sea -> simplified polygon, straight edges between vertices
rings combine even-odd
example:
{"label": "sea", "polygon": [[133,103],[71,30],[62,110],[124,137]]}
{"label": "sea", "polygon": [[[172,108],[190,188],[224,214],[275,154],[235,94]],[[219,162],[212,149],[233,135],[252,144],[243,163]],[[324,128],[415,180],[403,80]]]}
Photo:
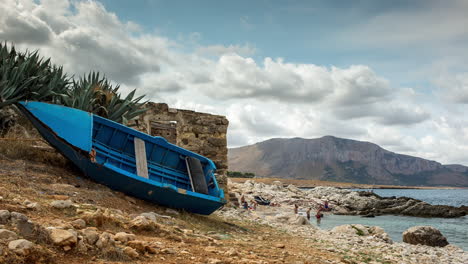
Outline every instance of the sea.
{"label": "sea", "polygon": [[[432,226],[438,229],[446,237],[450,244],[458,246],[468,252],[468,216],[457,218],[429,218],[402,216],[387,215],[370,218],[366,218],[359,216],[331,215],[327,215],[318,223],[314,220],[310,221],[322,229],[329,230],[336,226],[347,224],[358,224],[382,227],[389,235],[393,241],[402,242],[402,233],[407,229],[413,226],[424,225]],[[398,196],[396,197],[404,196],[413,198],[427,202],[434,205],[446,205],[457,206],[468,205],[468,189],[397,189],[373,189],[372,192],[384,197]],[[368,191],[370,189],[352,189],[357,191],[364,190]]]}

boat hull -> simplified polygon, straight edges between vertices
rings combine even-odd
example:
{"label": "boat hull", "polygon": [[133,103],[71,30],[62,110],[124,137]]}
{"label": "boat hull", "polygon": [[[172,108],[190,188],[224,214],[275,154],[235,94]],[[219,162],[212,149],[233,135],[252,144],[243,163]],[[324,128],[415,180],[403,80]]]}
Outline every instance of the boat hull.
{"label": "boat hull", "polygon": [[54,147],[75,165],[89,178],[97,182],[107,186],[115,190],[120,191],[140,199],[155,203],[172,208],[181,209],[194,213],[207,215],[222,207],[225,203],[224,198],[213,197],[177,188],[169,184],[162,184],[145,179],[114,167],[109,164],[100,164],[92,161],[89,157],[88,153],[70,144],[65,140],[59,136],[45,124],[39,120],[27,110],[24,106],[20,105],[20,109],[33,124],[48,143]]}

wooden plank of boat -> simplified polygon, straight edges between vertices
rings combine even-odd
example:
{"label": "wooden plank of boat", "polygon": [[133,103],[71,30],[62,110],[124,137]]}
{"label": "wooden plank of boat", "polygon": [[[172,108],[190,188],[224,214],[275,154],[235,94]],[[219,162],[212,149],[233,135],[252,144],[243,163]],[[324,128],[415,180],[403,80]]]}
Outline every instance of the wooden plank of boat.
{"label": "wooden plank of boat", "polygon": [[204,194],[208,194],[208,188],[201,162],[197,159],[193,157],[187,156],[186,159],[187,168],[191,183],[193,191]]}
{"label": "wooden plank of boat", "polygon": [[135,137],[134,139],[134,143],[135,153],[136,163],[137,175],[145,178],[149,178],[148,173],[148,169],[146,153],[145,143],[142,139]]}

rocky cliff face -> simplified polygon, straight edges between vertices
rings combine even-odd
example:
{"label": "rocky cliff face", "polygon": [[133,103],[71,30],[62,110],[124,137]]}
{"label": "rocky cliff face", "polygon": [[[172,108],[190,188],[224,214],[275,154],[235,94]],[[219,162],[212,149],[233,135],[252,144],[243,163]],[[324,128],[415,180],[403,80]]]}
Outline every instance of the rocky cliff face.
{"label": "rocky cliff face", "polygon": [[411,156],[394,153],[386,150],[373,143],[338,138],[329,136],[316,139],[304,139],[300,138],[284,139],[272,139],[252,145],[238,148],[230,149],[228,153],[229,170],[235,171],[252,172],[261,177],[271,177],[326,180],[348,182],[372,184],[415,185],[437,185],[468,186],[468,168],[460,165],[443,165],[437,162]]}

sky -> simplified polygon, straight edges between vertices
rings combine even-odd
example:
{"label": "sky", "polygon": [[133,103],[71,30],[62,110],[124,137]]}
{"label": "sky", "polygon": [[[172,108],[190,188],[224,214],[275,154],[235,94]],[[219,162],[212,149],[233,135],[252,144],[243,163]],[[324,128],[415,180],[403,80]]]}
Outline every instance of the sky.
{"label": "sky", "polygon": [[281,1],[267,0],[249,1],[107,0],[98,1],[38,0],[0,0],[0,41],[8,41],[20,49],[38,50],[75,77],[93,71],[101,72],[127,92],[134,89],[151,101],[167,103],[172,107],[224,115],[229,119],[228,147],[244,146],[275,137],[317,138],[327,135],[372,142],[392,151],[438,161],[444,164],[468,164],[468,23],[468,1],[433,1],[429,0],[397,1]]}

